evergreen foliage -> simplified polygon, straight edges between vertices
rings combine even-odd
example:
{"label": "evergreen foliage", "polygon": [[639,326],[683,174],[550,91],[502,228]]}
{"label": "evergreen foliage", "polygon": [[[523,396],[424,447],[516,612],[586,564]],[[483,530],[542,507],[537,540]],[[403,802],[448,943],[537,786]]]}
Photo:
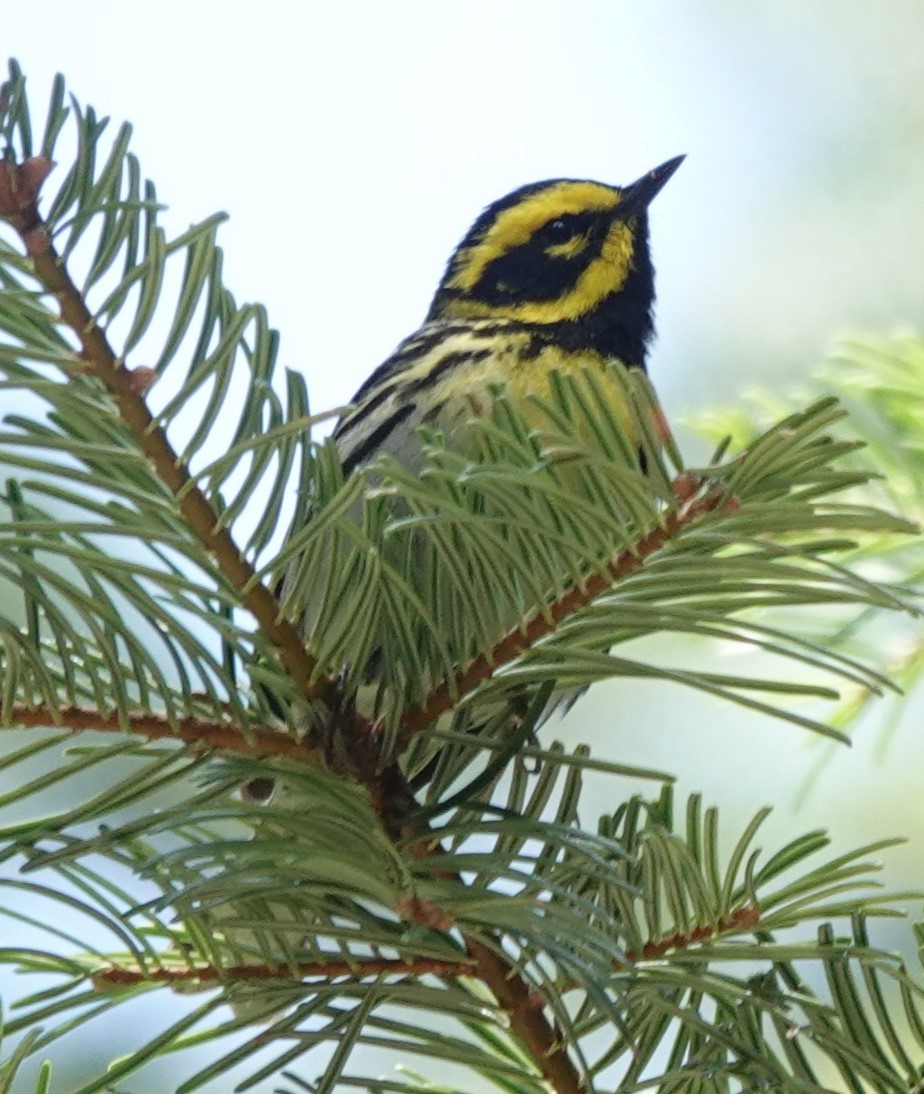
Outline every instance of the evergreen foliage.
{"label": "evergreen foliage", "polygon": [[[919,448],[904,452],[884,422],[918,428],[902,386],[921,382],[894,363],[924,348],[854,353],[893,361],[854,418],[893,491],[884,495],[835,398],[825,394],[692,469],[654,427],[656,403],[643,378],[620,373],[643,443],[637,452],[587,376],[565,380],[526,417],[500,390],[464,453],[429,435],[420,476],[386,460],[344,480],[332,446],[315,438],[302,374],[278,367],[278,339],[259,305],[238,305],[223,283],[217,216],[167,239],[156,194],[129,148],[130,137],[54,87],[40,140],[15,63],[0,101],[0,213],[8,229],[0,244],[0,465],[0,722],[5,727],[0,804],[1,915],[48,941],[0,948],[2,965],[37,975],[39,989],[4,1006],[9,1054],[0,1065],[0,1089],[56,1090],[50,1067],[28,1067],[83,1026],[104,1027],[141,997],[175,990],[171,1018],[157,1029],[155,1009],[126,1052],[79,1091],[114,1090],[153,1060],[210,1045],[210,1062],[186,1068],[179,1090],[247,1088],[274,1078],[286,1091],[457,1089],[409,1070],[385,1080],[362,1074],[353,1048],[370,1045],[435,1076],[450,1062],[469,1074],[460,1090],[907,1091],[922,1088],[924,1013],[917,977],[869,939],[870,918],[893,915],[912,894],[883,891],[872,858],[889,840],[826,858],[827,835],[811,831],[768,854],[754,844],[765,811],[734,833],[697,796],[676,804],[670,778],[550,740],[549,699],[611,676],[685,685],[836,737],[840,730],[791,702],[881,693],[893,680],[854,640],[871,615],[908,613],[921,570],[912,525],[890,510],[920,511]],[[778,659],[779,674],[756,679],[720,665],[680,670],[645,656],[641,638],[667,633],[756,645]],[[581,789],[588,777],[658,780],[652,800],[636,794],[595,820],[582,813]],[[312,719],[339,691],[359,688],[373,659],[383,681],[378,722],[336,708],[322,733]],[[852,643],[831,644],[814,621],[831,608]],[[281,788],[268,804],[256,804],[236,788],[272,779]],[[280,605],[276,579],[291,564],[298,568]]]}

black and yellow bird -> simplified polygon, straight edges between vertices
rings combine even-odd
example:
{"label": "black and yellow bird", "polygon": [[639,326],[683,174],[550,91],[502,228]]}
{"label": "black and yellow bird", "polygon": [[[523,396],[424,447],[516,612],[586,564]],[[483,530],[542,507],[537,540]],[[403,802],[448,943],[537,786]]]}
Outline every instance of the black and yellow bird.
{"label": "black and yellow bird", "polygon": [[[624,188],[586,180],[554,179],[524,186],[486,208],[452,255],[422,327],[404,341],[358,390],[333,435],[346,473],[386,452],[413,469],[419,463],[418,427],[439,428],[452,440],[493,386],[502,383],[513,398],[530,393],[547,395],[550,373],[617,361],[629,368],[645,369],[647,348],[653,334],[654,275],[649,248],[647,207],[683,161],[679,155]],[[624,394],[612,383],[612,396],[618,412]]]}
{"label": "black and yellow bird", "polygon": [[[442,431],[450,448],[466,448],[466,424],[489,407],[499,384],[528,413],[528,395],[549,396],[554,376],[599,367],[599,389],[628,433],[634,428],[623,385],[607,366],[616,361],[629,368],[645,370],[647,349],[653,334],[654,275],[649,251],[648,206],[682,162],[683,156],[669,160],[626,187],[586,180],[554,179],[524,186],[486,208],[451,256],[424,323],[362,384],[332,435],[345,476],[386,454],[414,472],[422,466],[421,428]],[[320,627],[315,594],[296,588],[306,570],[295,560],[279,587],[287,607],[300,615],[307,641],[314,647],[313,625]],[[354,665],[365,684],[376,683],[379,652],[368,653],[361,665]],[[337,589],[323,556],[311,564],[312,581],[321,580],[326,590]],[[335,630],[350,625],[338,616]]]}

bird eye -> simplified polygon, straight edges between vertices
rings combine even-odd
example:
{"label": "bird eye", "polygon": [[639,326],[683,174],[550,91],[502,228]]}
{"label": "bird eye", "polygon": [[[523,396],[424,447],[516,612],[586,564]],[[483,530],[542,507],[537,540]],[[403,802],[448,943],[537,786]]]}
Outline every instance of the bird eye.
{"label": "bird eye", "polygon": [[560,218],[550,222],[546,228],[549,235],[555,238],[562,238],[570,233],[569,226],[565,220]]}

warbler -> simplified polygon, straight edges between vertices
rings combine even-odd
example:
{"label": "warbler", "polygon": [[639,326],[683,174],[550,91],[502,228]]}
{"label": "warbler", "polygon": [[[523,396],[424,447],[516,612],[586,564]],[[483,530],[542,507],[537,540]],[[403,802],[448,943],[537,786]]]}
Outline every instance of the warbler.
{"label": "warbler", "polygon": [[[413,469],[420,463],[419,427],[438,428],[452,439],[493,384],[503,383],[513,398],[529,393],[546,394],[550,372],[615,361],[645,371],[647,349],[653,334],[654,275],[648,242],[648,206],[685,158],[678,155],[623,188],[589,180],[553,179],[526,185],[487,207],[453,252],[422,327],[404,341],[358,390],[333,433],[345,474],[385,452]],[[613,399],[623,399],[614,386]]]}
{"label": "warbler", "polygon": [[[332,433],[344,476],[386,454],[414,472],[423,460],[420,429],[441,430],[449,447],[465,447],[465,428],[474,415],[487,410],[499,383],[514,400],[526,395],[548,395],[552,374],[599,366],[602,389],[611,398],[616,415],[630,422],[624,391],[606,367],[610,362],[645,371],[647,349],[653,334],[654,275],[649,250],[648,207],[684,159],[678,155],[625,187],[588,180],[556,178],[523,186],[485,208],[452,254],[424,322],[360,387]],[[317,616],[311,597],[301,599],[302,626],[309,641]],[[376,682],[380,651],[374,651],[361,663],[365,688]],[[323,576],[324,556],[311,565],[312,578],[335,590],[336,575]],[[293,593],[297,561],[284,576],[279,590],[285,602]],[[351,625],[339,617],[336,626]]]}

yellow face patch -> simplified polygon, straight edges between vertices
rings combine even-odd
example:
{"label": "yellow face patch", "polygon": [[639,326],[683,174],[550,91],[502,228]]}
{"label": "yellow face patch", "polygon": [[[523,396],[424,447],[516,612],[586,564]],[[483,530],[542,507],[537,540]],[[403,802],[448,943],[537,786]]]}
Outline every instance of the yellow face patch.
{"label": "yellow face patch", "polygon": [[587,181],[563,181],[548,187],[502,211],[479,242],[466,251],[463,263],[448,283],[449,287],[467,292],[478,283],[488,265],[507,252],[528,242],[536,232],[548,222],[562,216],[585,212],[603,212],[614,209],[619,203],[620,195],[610,187]]}
{"label": "yellow face patch", "polygon": [[582,253],[586,248],[588,244],[588,236],[583,234],[576,234],[566,241],[561,243],[553,244],[543,250],[548,257],[557,257],[572,258]]}
{"label": "yellow face patch", "polygon": [[459,421],[470,416],[472,400],[483,398],[486,406],[491,402],[490,386],[501,381],[530,424],[540,428],[548,425],[548,421],[530,401],[530,396],[552,400],[552,370],[565,374],[579,374],[588,366],[599,370],[595,374],[603,392],[607,394],[609,412],[614,414],[634,444],[638,430],[626,402],[625,388],[605,366],[605,358],[589,349],[580,353],[569,353],[554,345],[544,346],[538,355],[526,352],[530,344],[529,336],[513,331],[501,337],[494,333],[480,334],[476,324],[471,330],[449,338],[445,344],[428,355],[425,372],[432,372],[440,357],[490,348],[490,355],[475,357],[463,367],[452,369],[440,376],[432,393],[434,402],[457,412],[451,420],[442,419],[439,425],[450,433],[459,427]]}

